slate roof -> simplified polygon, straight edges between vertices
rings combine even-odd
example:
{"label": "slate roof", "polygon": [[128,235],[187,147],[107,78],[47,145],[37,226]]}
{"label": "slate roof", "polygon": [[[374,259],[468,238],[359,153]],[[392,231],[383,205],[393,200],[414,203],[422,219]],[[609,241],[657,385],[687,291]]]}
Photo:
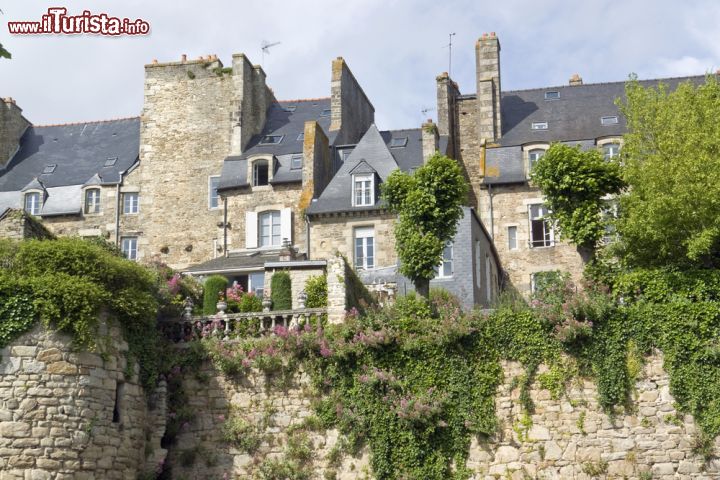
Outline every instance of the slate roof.
{"label": "slate roof", "polygon": [[[626,81],[609,83],[587,84],[575,86],[561,86],[504,92],[500,95],[503,118],[503,134],[496,146],[486,149],[486,175],[483,184],[494,184],[521,183],[527,181],[522,146],[530,143],[559,142],[571,145],[580,144],[583,149],[595,148],[597,138],[621,136],[627,131],[626,122],[615,103],[616,99],[624,99]],[[656,86],[660,81],[673,90],[680,82],[689,81],[697,85],[705,81],[705,76],[693,76],[639,81],[643,87]],[[601,125],[601,116],[618,116],[618,124]],[[548,122],[548,130],[532,130],[532,122]],[[559,92],[559,99],[545,100],[545,92]]]}
{"label": "slate roof", "polygon": [[227,273],[230,272],[262,270],[266,262],[277,262],[279,258],[279,250],[256,250],[248,253],[231,253],[228,257],[222,256],[187,268],[183,273],[199,274],[219,272]]}
{"label": "slate roof", "polygon": [[[21,191],[31,188],[43,189],[47,195],[41,215],[53,215],[79,212],[81,203],[81,189],[83,185],[98,184],[114,184],[120,181],[120,173],[126,171],[138,161],[140,134],[140,118],[125,119],[64,125],[30,126],[21,138],[20,148],[4,169],[0,169],[0,210],[9,207],[18,208],[21,203]],[[50,165],[55,165],[53,173],[43,174],[43,170]],[[109,158],[116,158],[113,165],[105,166]]]}
{"label": "slate roof", "polygon": [[[330,110],[330,98],[316,99],[290,100],[273,103],[267,113],[267,121],[261,133],[252,137],[241,156],[228,156],[224,162],[218,189],[223,190],[250,186],[247,176],[247,158],[259,154],[276,156],[277,160],[271,184],[302,182],[302,169],[291,170],[291,159],[294,154],[302,154],[303,148],[303,139],[298,140],[299,135],[303,133],[305,121],[316,120],[329,139],[331,145],[335,137],[335,132],[329,132],[330,116],[321,114]],[[260,144],[261,140],[267,135],[279,135],[283,137],[279,144]],[[290,107],[294,107],[294,111],[287,111]]]}

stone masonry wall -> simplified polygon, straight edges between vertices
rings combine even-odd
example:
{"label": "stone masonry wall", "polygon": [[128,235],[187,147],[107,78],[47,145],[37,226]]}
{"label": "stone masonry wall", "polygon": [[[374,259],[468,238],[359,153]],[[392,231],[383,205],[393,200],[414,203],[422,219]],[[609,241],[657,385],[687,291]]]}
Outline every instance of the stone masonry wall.
{"label": "stone masonry wall", "polygon": [[[706,463],[692,451],[696,428],[693,417],[678,415],[669,391],[669,378],[662,368],[662,356],[648,358],[634,395],[635,412],[611,418],[601,412],[596,400],[598,388],[590,381],[575,381],[564,398],[557,400],[536,384],[530,393],[536,405],[531,424],[523,424],[518,388],[513,380],[525,372],[518,363],[503,364],[505,377],[496,397],[496,412],[500,427],[495,439],[480,442],[473,438],[467,466],[473,471],[472,480],[578,479],[582,480],[594,478],[628,480],[712,479],[720,476],[720,459]],[[309,378],[299,372],[283,390],[271,385],[272,380],[259,373],[227,379],[207,364],[198,369],[200,374],[184,379],[184,389],[198,417],[179,434],[177,444],[171,448],[168,459],[173,471],[173,479],[218,478],[234,479],[249,478],[265,458],[283,458],[290,428],[313,414],[308,394]],[[266,438],[256,453],[251,456],[222,441],[222,427],[229,415],[239,415],[251,425],[262,425],[261,432]],[[322,479],[328,470],[327,456],[339,439],[336,431],[308,433],[313,444],[314,478]],[[357,458],[345,457],[336,472],[338,480],[373,478],[369,474],[369,458],[366,450]],[[212,455],[199,456],[191,465],[182,465],[181,460],[187,451],[212,452]]]}
{"label": "stone masonry wall", "polygon": [[52,332],[39,325],[0,351],[0,480],[117,479],[135,480],[141,471],[154,471],[166,452],[160,448],[160,439],[165,430],[164,387],[159,387],[154,396],[157,409],[149,410],[148,401],[138,382],[137,373],[125,378],[127,345],[122,339],[118,328],[106,329],[110,346],[104,354],[76,352],[69,336]]}
{"label": "stone masonry wall", "polygon": [[52,234],[38,221],[33,219],[27,214],[20,210],[10,210],[0,217],[0,238],[20,240],[25,239],[43,239],[52,238]]}
{"label": "stone masonry wall", "polygon": [[0,167],[4,167],[17,150],[19,145],[19,141],[26,129],[30,124],[22,115],[22,111],[11,98],[4,98],[0,100]]}

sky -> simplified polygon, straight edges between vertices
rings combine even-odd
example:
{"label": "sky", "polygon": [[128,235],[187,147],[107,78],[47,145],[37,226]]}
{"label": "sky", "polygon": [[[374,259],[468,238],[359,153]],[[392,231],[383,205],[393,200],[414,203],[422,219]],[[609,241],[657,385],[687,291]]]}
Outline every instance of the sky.
{"label": "sky", "polygon": [[[720,3],[716,0],[573,0],[505,0],[493,2],[482,0],[237,0],[233,1],[97,0],[0,0],[0,42],[14,57],[10,60],[0,59],[0,97],[14,97],[28,119],[36,125],[88,121],[140,115],[142,109],[144,66],[154,59],[164,62],[215,54],[228,66],[233,53],[245,53],[253,63],[261,63],[278,100],[329,96],[332,58],[343,56],[375,107],[377,126],[382,129],[419,127],[425,118],[435,118],[435,77],[449,67],[448,38],[453,33],[451,74],[463,93],[474,93],[475,71],[474,42],[485,32],[495,31],[501,43],[501,81],[503,91],[566,84],[571,75],[578,72],[586,83],[622,81],[635,72],[641,79],[702,74],[720,69]],[[71,36],[51,35],[25,36],[9,35],[7,21],[37,21],[51,7],[65,6],[72,15],[87,10],[119,17],[140,18],[150,23],[150,35],[134,37]],[[262,57],[262,42],[281,42]]]}

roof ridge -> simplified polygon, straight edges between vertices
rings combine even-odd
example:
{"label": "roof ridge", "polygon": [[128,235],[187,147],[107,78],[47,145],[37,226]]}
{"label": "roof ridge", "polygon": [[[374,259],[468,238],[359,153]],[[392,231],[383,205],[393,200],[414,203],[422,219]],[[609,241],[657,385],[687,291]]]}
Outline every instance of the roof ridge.
{"label": "roof ridge", "polygon": [[[611,85],[623,83],[627,83],[630,79],[616,81],[600,82],[584,83],[580,85],[571,85],[567,84],[523,89],[508,90],[504,90],[500,93],[511,93],[533,91],[561,88],[581,88],[585,86],[592,86]],[[668,80],[677,80],[697,78],[705,77],[707,75],[690,75],[688,76],[664,77],[641,79],[636,80],[640,82],[648,82]],[[473,93],[468,95],[474,95]]]}
{"label": "roof ridge", "polygon": [[126,117],[111,118],[113,119],[97,120],[90,121],[72,122],[65,123],[30,125],[35,128],[53,127],[60,126],[70,126],[91,124],[102,123],[108,123],[117,121],[128,120],[140,119],[140,115],[136,116]]}
{"label": "roof ridge", "polygon": [[326,97],[309,98],[297,99],[277,100],[277,103],[281,103],[300,102],[308,102],[312,101],[329,100],[332,98],[328,96]]}

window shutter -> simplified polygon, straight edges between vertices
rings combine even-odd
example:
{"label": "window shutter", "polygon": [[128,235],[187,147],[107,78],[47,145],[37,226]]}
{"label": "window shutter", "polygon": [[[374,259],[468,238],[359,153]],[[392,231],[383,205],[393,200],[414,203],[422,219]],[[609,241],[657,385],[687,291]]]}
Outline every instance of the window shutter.
{"label": "window shutter", "polygon": [[256,212],[246,211],[246,223],[245,227],[246,237],[245,243],[247,248],[258,248],[258,217]]}
{"label": "window shutter", "polygon": [[284,242],[286,238],[292,244],[293,240],[292,235],[292,208],[284,208],[280,210],[281,228],[280,232],[281,234],[281,242]]}

